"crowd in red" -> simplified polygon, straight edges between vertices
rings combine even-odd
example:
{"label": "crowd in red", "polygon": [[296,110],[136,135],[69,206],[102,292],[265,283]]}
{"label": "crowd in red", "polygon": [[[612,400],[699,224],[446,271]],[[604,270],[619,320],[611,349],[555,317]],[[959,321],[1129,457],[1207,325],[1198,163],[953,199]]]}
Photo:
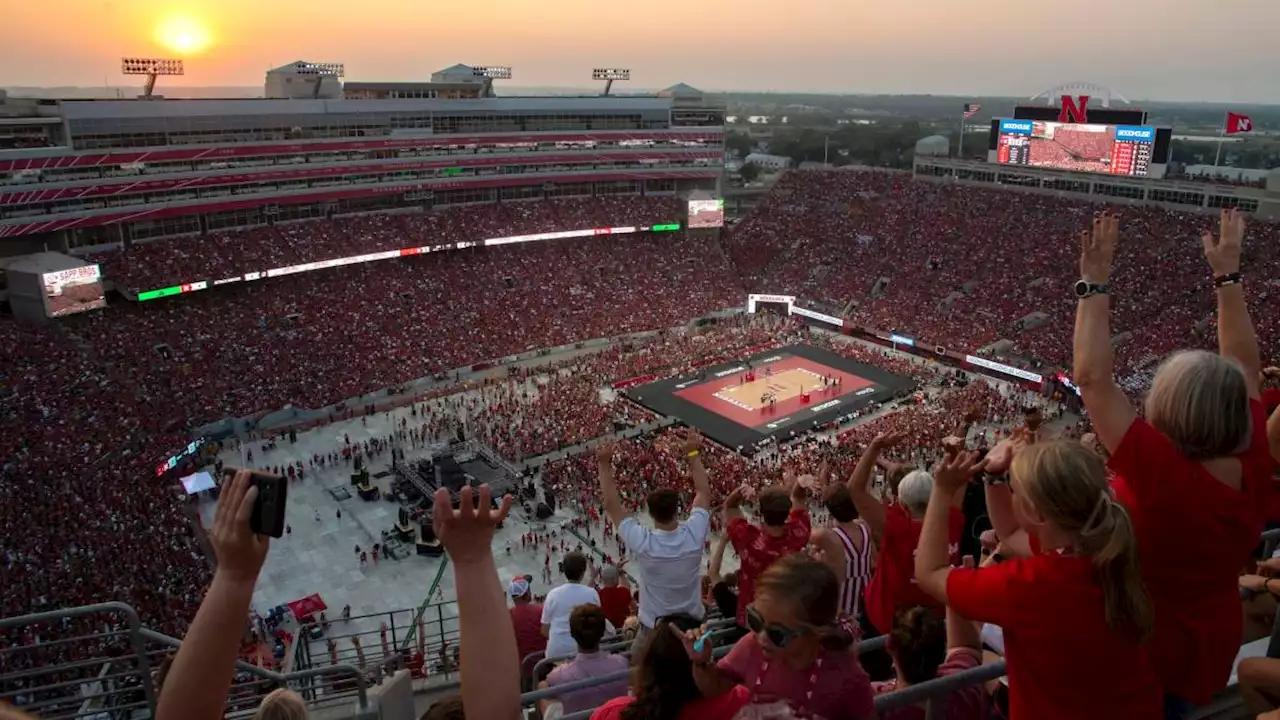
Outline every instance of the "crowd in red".
{"label": "crowd in red", "polygon": [[151,290],[177,284],[217,280],[270,269],[382,251],[558,231],[675,223],[681,214],[676,198],[628,195],[495,204],[480,208],[465,206],[447,208],[431,214],[358,216],[327,221],[285,224],[135,245],[125,250],[90,258],[102,264],[104,277],[132,290]]}
{"label": "crowd in red", "polygon": [[[821,172],[793,170],[724,240],[730,257],[753,256],[753,270],[741,273],[753,292],[796,294],[849,310],[847,317],[856,325],[892,331],[962,352],[973,352],[1003,338],[1013,342],[1008,354],[1053,367],[1068,367],[1074,307],[1071,286],[1078,277],[1076,234],[1100,208],[1083,200],[912,179],[908,175],[874,171]],[[1213,223],[1211,217],[1160,208],[1127,206],[1117,209],[1126,232],[1117,261],[1136,270],[1116,279],[1113,296],[1116,305],[1117,373],[1123,377],[1176,348],[1212,346],[1213,293],[1202,292],[1205,275],[1199,232]],[[1280,277],[1280,257],[1263,250],[1280,244],[1280,224],[1251,223],[1245,259],[1252,277]],[[1264,292],[1247,297],[1268,357],[1280,353],[1280,316],[1267,310]]]}
{"label": "crowd in red", "polygon": [[1104,132],[1091,132],[1078,130],[1066,127],[1059,127],[1054,130],[1053,140],[1070,153],[1073,157],[1085,160],[1099,160],[1110,157],[1114,142],[1112,133]]}
{"label": "crowd in red", "polygon": [[[965,351],[1008,337],[1016,353],[1061,366],[1070,358],[1071,282],[1079,274],[1074,234],[1097,208],[1075,200],[917,181],[883,172],[792,173],[722,242],[675,233],[568,240],[437,254],[239,285],[151,303],[122,304],[41,329],[0,322],[0,356],[7,392],[0,428],[4,527],[25,527],[5,547],[4,615],[110,600],[132,603],[151,627],[181,635],[210,575],[181,500],[165,488],[138,489],[159,458],[188,441],[188,429],[210,421],[293,405],[316,408],[411,379],[532,349],[675,325],[742,302],[739,276],[757,290],[801,295],[849,310],[854,323],[899,332]],[[263,229],[206,245],[195,239],[139,247],[105,261],[108,275],[131,287],[158,285],[399,246],[488,237],[582,227],[667,222],[670,200],[609,198],[455,209],[429,218],[368,218]],[[532,393],[501,385],[476,406],[480,432],[509,454],[530,455],[597,435],[618,415],[591,394],[610,379],[673,372],[765,342],[794,339],[799,327],[746,323],[708,332],[669,333],[561,366],[568,371]],[[1116,262],[1127,269],[1113,284],[1118,375],[1135,371],[1174,348],[1212,343],[1213,294],[1198,292],[1205,274],[1196,216],[1153,208],[1120,209],[1126,232]],[[812,473],[820,456],[845,473],[873,434],[904,432],[919,446],[934,447],[940,421],[966,415],[997,428],[1013,423],[1019,402],[990,386],[858,345],[836,344],[831,349],[929,384],[917,406],[886,415],[840,438],[841,450],[825,456],[809,444],[783,450],[783,467]],[[683,449],[664,433],[654,442],[627,442],[618,450],[618,483],[629,506],[637,507],[646,490],[676,484]],[[717,500],[742,483],[763,487],[777,479],[777,468],[720,449],[705,449]],[[597,480],[589,459],[551,463],[543,477],[560,494],[588,506]],[[1258,250],[1276,245],[1276,226],[1255,224],[1247,248],[1249,273],[1274,277],[1279,260]],[[1265,293],[1249,293],[1259,338],[1274,343],[1280,315],[1264,311]],[[1039,312],[1034,330],[1017,323]],[[33,643],[33,637],[4,637],[5,642]]]}

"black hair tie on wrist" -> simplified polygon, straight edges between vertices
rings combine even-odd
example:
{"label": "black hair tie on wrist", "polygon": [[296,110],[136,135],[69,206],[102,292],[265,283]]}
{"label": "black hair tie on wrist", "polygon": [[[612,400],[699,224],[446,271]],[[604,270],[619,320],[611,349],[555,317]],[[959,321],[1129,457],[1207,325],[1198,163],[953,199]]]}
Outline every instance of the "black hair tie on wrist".
{"label": "black hair tie on wrist", "polygon": [[1230,285],[1242,283],[1242,275],[1239,271],[1222,275],[1218,275],[1214,277],[1214,284],[1216,288],[1221,288]]}

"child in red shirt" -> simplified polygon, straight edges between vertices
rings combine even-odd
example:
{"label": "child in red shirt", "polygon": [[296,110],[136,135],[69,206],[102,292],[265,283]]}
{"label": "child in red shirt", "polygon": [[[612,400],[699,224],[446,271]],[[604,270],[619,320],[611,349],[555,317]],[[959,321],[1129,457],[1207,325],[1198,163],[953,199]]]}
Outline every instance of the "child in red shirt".
{"label": "child in red shirt", "polygon": [[951,568],[947,547],[947,511],[952,497],[982,466],[975,453],[961,454],[939,466],[916,557],[916,579],[921,588],[969,619],[997,624],[1004,630],[1012,720],[1163,718],[1163,693],[1142,643],[1154,624],[1152,606],[1141,580],[1135,535],[1126,510],[1111,497],[1104,460],[1077,442],[1053,441],[1028,446],[1015,457],[1012,468],[1015,512],[1021,525],[1042,549],[1035,556],[1008,560],[982,569]]}

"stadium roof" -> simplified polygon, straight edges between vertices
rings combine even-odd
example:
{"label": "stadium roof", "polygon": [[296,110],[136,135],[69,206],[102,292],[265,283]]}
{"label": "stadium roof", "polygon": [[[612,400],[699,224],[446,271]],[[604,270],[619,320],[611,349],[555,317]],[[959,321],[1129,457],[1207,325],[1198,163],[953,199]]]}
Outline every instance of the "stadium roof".
{"label": "stadium roof", "polygon": [[678,83],[660,91],[658,95],[662,97],[688,97],[697,96],[699,97],[703,95],[702,91],[684,83]]}
{"label": "stadium roof", "polygon": [[52,252],[42,252],[13,258],[3,269],[8,272],[42,274],[86,266],[91,264],[77,258],[60,253]]}

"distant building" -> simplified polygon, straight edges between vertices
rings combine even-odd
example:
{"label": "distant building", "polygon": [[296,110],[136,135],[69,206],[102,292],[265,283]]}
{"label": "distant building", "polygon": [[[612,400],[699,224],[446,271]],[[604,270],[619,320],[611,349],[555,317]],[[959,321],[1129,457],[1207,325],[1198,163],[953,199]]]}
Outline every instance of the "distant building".
{"label": "distant building", "polygon": [[748,164],[753,164],[763,169],[772,170],[779,170],[789,168],[791,164],[791,158],[787,156],[776,155],[761,153],[749,153],[744,161]]}

